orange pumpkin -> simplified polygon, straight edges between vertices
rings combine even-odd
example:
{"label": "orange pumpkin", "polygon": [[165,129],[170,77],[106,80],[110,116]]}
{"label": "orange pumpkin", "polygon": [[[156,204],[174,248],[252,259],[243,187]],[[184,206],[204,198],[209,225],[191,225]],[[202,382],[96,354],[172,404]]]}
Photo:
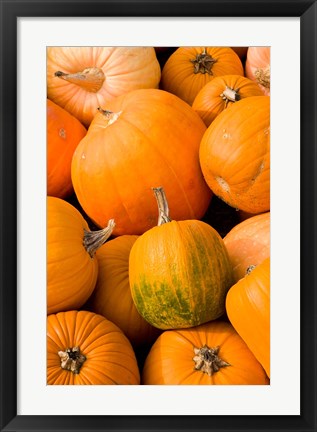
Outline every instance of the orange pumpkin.
{"label": "orange pumpkin", "polygon": [[152,184],[162,184],[168,195],[171,210],[176,220],[200,218],[204,215],[212,195],[202,176],[198,158],[200,141],[206,129],[203,122],[190,106],[175,96],[164,91],[155,89],[136,90],[118,98],[105,106],[106,110],[102,110],[97,113],[86,135],[77,147],[72,160],[72,181],[77,198],[87,215],[100,227],[104,226],[107,220],[114,218],[116,222],[115,235],[132,234],[141,234],[157,224],[157,209],[151,190]]}
{"label": "orange pumpkin", "polygon": [[160,80],[161,70],[153,47],[47,47],[47,85],[48,97],[71,113],[87,127],[89,125],[98,108],[118,96],[139,88],[157,88]]}
{"label": "orange pumpkin", "polygon": [[113,220],[110,220],[108,226],[104,229],[100,231],[90,231],[86,221],[78,210],[67,202],[59,198],[53,197],[47,197],[47,310],[48,314],[67,310],[80,308],[85,302],[91,294],[96,284],[98,269],[98,264],[95,256],[95,252],[107,239],[111,234],[114,224]]}
{"label": "orange pumpkin", "polygon": [[231,323],[264,368],[270,378],[270,258],[268,257],[241,280],[231,287],[227,295],[226,302],[226,309],[228,317]]}
{"label": "orange pumpkin", "polygon": [[242,76],[236,75],[226,75],[215,78],[201,89],[194,100],[192,107],[199,115],[203,120],[207,128],[219,114],[234,103],[242,99],[253,96],[260,96],[263,94],[256,83]]}
{"label": "orange pumpkin", "polygon": [[234,227],[223,239],[232,265],[233,272],[235,283],[246,275],[248,268],[256,266],[270,256],[270,211],[247,219]]}
{"label": "orange pumpkin", "polygon": [[237,102],[219,115],[208,128],[202,139],[200,147],[200,163],[205,180],[214,193],[232,207],[254,214],[268,211],[270,207],[270,96],[253,96]]}
{"label": "orange pumpkin", "polygon": [[187,329],[165,331],[153,345],[146,359],[142,375],[142,383],[152,385],[264,385],[270,383],[262,367],[245,343],[229,323],[218,321],[209,323]]}
{"label": "orange pumpkin", "polygon": [[128,340],[118,327],[100,315],[85,311],[77,311],[73,310],[50,315],[47,318],[47,385],[75,385],[140,384],[140,377],[137,362],[134,352]]}
{"label": "orange pumpkin", "polygon": [[264,95],[270,95],[270,47],[249,47],[247,53],[246,61],[245,66],[245,72],[246,76],[257,83],[262,91]]}
{"label": "orange pumpkin", "polygon": [[47,195],[63,198],[68,197],[73,191],[71,179],[71,162],[74,151],[80,141],[85,135],[87,131],[83,125],[73,116],[53,102],[47,99]]}
{"label": "orange pumpkin", "polygon": [[96,286],[91,297],[85,307],[94,312],[104,316],[118,326],[125,334],[131,342],[133,346],[138,346],[152,343],[161,332],[152,326],[138,313],[131,296],[129,281],[129,259],[130,251],[138,236],[128,235],[123,235],[109,241],[103,245],[97,250],[96,255],[98,262],[98,276]]}
{"label": "orange pumpkin", "polygon": [[169,57],[162,70],[162,74],[160,86],[165,90],[176,95],[191,105],[198,93],[205,85],[216,77],[229,74],[244,75],[243,67],[240,58],[231,48],[215,47],[180,47]]}

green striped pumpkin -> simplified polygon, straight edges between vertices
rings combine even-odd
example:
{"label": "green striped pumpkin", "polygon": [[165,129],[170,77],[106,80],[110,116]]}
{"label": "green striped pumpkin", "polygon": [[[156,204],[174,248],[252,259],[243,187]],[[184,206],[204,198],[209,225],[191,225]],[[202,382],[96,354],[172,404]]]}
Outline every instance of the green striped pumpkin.
{"label": "green striped pumpkin", "polygon": [[221,237],[210,225],[198,220],[171,221],[168,216],[168,208],[163,188],[155,188],[155,192],[158,200],[160,216],[158,226],[147,231],[136,240],[130,252],[129,265],[129,276],[132,298],[139,313],[152,325],[163,330],[192,327],[219,318],[225,311],[225,300],[226,294],[232,284],[232,270],[224,243]]}

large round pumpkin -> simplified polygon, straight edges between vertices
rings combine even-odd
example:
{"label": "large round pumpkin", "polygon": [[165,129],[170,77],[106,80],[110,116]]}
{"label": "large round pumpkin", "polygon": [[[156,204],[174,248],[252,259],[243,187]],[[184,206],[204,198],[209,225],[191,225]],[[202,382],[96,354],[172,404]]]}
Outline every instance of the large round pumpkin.
{"label": "large round pumpkin", "polygon": [[243,67],[240,58],[231,48],[221,47],[180,47],[169,57],[162,70],[162,74],[160,86],[165,90],[176,95],[191,105],[198,93],[205,85],[216,77],[229,74],[244,75]]}
{"label": "large round pumpkin", "polygon": [[165,331],[157,340],[152,347],[146,359],[142,375],[142,383],[152,385],[262,385],[269,384],[269,380],[260,364],[242,339],[228,322],[215,321],[192,328],[186,329]]}
{"label": "large round pumpkin", "polygon": [[200,147],[200,163],[205,180],[214,193],[232,207],[254,214],[270,210],[270,96],[252,96],[237,102],[218,116],[208,128],[202,139]]}
{"label": "large round pumpkin", "polygon": [[47,385],[73,385],[140,384],[140,379],[138,367],[134,352],[128,340],[117,326],[100,315],[85,311],[73,311],[52,314],[47,317]]}
{"label": "large round pumpkin", "polygon": [[226,309],[228,317],[233,326],[265,369],[266,373],[270,378],[270,258],[268,257],[241,280],[231,287],[227,295],[226,302]]}
{"label": "large round pumpkin", "polygon": [[129,257],[131,249],[138,237],[131,235],[124,235],[108,241],[97,250],[96,255],[98,262],[98,276],[95,288],[85,307],[94,312],[104,316],[118,326],[125,334],[134,347],[152,343],[160,333],[160,331],[149,324],[138,312],[135,306],[131,295],[129,281]]}
{"label": "large round pumpkin", "polygon": [[110,220],[108,226],[104,229],[100,231],[90,231],[86,221],[78,210],[67,202],[59,198],[53,197],[47,197],[47,310],[48,314],[71,309],[76,309],[82,306],[91,294],[96,284],[98,269],[98,264],[95,256],[95,252],[99,246],[104,243],[111,234],[114,224],[113,220]]}
{"label": "large round pumpkin", "polygon": [[192,108],[175,96],[164,91],[154,89],[134,90],[103,106],[104,110],[97,113],[86,135],[75,151],[72,163],[72,179],[75,192],[82,207],[95,224],[101,227],[110,219],[114,218],[116,222],[115,235],[130,234],[141,234],[155,225],[157,221],[157,210],[151,190],[152,185],[163,185],[169,197],[169,203],[175,219],[202,218],[209,204],[212,195],[202,176],[198,158],[200,141],[206,129],[205,125]]}
{"label": "large round pumpkin", "polygon": [[154,48],[150,47],[47,47],[47,85],[48,97],[71,113],[85,125],[89,125],[99,106],[103,105],[118,96],[139,88],[157,88],[161,77],[161,69]]}
{"label": "large round pumpkin", "polygon": [[198,220],[170,221],[168,214],[168,207],[164,191],[160,188],[155,188],[159,205],[160,220],[158,225],[146,232],[136,240],[130,252],[129,269],[130,286],[133,300],[140,314],[152,325],[161,329],[171,329],[192,327],[219,317],[225,312],[225,296],[232,283],[231,265],[222,238],[210,225]]}
{"label": "large round pumpkin", "polygon": [[232,265],[233,273],[235,282],[244,277],[247,273],[248,269],[256,266],[270,256],[270,211],[250,218],[249,218],[235,226],[223,239]]}
{"label": "large round pumpkin", "polygon": [[249,47],[247,53],[246,61],[245,66],[245,72],[246,76],[256,82],[261,90],[265,95],[270,95],[270,47]]}
{"label": "large round pumpkin", "polygon": [[195,98],[192,107],[199,115],[203,120],[207,128],[219,114],[234,103],[247,97],[256,96],[260,96],[263,94],[258,85],[249,79],[239,75],[226,75],[215,78],[201,89]]}
{"label": "large round pumpkin", "polygon": [[63,198],[68,197],[73,191],[71,179],[71,163],[73,154],[78,144],[87,132],[84,126],[73,116],[65,110],[47,98],[47,195]]}

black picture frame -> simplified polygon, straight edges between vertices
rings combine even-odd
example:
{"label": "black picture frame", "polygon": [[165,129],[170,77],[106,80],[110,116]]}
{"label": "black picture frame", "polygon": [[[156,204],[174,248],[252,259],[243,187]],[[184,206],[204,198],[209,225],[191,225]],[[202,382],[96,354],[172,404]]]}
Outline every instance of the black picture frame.
{"label": "black picture frame", "polygon": [[[309,0],[179,0],[134,0],[64,1],[0,0],[1,36],[0,110],[1,114],[0,192],[1,210],[0,230],[1,288],[0,308],[1,332],[0,411],[1,431],[176,431],[185,430],[202,431],[317,431],[317,385],[316,381],[317,363],[316,354],[317,350],[316,325],[317,308],[316,301],[316,217],[317,193],[316,172],[317,78],[317,30],[317,2]],[[29,416],[17,415],[17,217],[17,77],[17,17],[84,17],[109,16],[154,17],[201,16],[201,10],[205,16],[222,17],[300,17],[300,39],[301,61],[300,70],[301,114],[300,211],[301,223],[300,227],[301,311],[300,325],[301,353],[300,388],[301,415],[273,416],[129,416]]]}

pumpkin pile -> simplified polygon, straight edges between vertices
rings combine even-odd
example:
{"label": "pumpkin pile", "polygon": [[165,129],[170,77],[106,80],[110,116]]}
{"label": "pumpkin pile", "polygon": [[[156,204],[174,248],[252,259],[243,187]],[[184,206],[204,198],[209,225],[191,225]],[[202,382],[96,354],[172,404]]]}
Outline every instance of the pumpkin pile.
{"label": "pumpkin pile", "polygon": [[52,385],[176,385],[267,385],[270,381],[270,49],[265,47],[48,47],[47,52],[47,384]]}

